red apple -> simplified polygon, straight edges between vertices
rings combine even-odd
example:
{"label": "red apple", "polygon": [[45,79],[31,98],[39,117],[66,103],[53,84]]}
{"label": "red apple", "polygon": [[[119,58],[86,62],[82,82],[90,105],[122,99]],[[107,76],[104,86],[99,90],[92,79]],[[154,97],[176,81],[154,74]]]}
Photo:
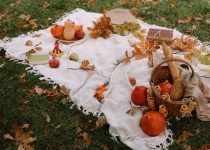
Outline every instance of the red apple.
{"label": "red apple", "polygon": [[65,26],[59,25],[55,25],[55,26],[51,28],[51,33],[54,37],[58,38],[62,36],[63,35],[64,27]]}
{"label": "red apple", "polygon": [[79,40],[84,38],[85,35],[83,31],[81,30],[79,30],[75,32],[75,38]]}
{"label": "red apple", "polygon": [[54,57],[49,61],[49,65],[51,68],[55,68],[59,67],[60,63],[58,59],[55,57]]}
{"label": "red apple", "polygon": [[157,85],[161,86],[160,87],[161,91],[161,95],[165,93],[171,94],[170,93],[170,92],[172,85],[170,82],[166,81],[167,82],[163,82]]}
{"label": "red apple", "polygon": [[143,86],[136,86],[134,90],[133,90],[131,94],[131,98],[132,102],[136,105],[141,105],[139,106],[146,105],[147,103],[147,88]]}

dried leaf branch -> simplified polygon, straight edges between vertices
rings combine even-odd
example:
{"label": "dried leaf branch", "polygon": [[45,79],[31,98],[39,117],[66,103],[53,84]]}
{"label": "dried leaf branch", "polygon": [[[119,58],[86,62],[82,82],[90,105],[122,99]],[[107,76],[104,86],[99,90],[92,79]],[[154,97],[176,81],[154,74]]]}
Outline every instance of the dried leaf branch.
{"label": "dried leaf branch", "polygon": [[135,58],[135,60],[138,60],[149,57],[151,55],[152,51],[156,51],[155,50],[159,49],[158,42],[154,40],[145,40],[147,41],[143,41],[136,43],[134,43],[130,42],[130,46],[134,48],[134,50],[132,52],[132,56],[130,56],[128,55],[128,51],[125,51],[125,57],[120,60],[117,60],[117,64],[124,63],[128,63],[133,58]]}
{"label": "dried leaf branch", "polygon": [[183,37],[179,38],[175,38],[173,41],[173,42],[171,46],[172,48],[177,49],[183,51],[194,51],[198,43],[197,42],[195,39],[188,37],[181,36]]}

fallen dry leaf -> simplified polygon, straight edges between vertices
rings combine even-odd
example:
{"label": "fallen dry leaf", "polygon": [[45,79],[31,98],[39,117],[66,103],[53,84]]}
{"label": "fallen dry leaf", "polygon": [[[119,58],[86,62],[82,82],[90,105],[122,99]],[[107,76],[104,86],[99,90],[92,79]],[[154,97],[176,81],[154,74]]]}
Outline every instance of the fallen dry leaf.
{"label": "fallen dry leaf", "polygon": [[42,47],[35,47],[35,50],[40,51],[44,50],[43,49]]}
{"label": "fallen dry leaf", "polygon": [[49,123],[51,121],[50,117],[47,113],[43,113],[43,117],[44,116],[47,123]]}
{"label": "fallen dry leaf", "polygon": [[44,3],[43,1],[42,8],[47,9],[50,5],[50,3],[49,3],[45,1]]}
{"label": "fallen dry leaf", "polygon": [[38,86],[35,86],[34,89],[37,95],[41,96],[44,92],[45,94],[45,90],[44,90]]}
{"label": "fallen dry leaf", "polygon": [[28,132],[24,131],[23,128],[24,125],[18,125],[14,124],[12,130],[11,130],[15,135],[15,141],[16,141],[18,145],[18,149],[31,150],[35,149],[34,148],[33,144],[32,146],[31,144],[35,141],[36,141],[37,138],[32,136],[33,132],[32,131]]}
{"label": "fallen dry leaf", "polygon": [[26,81],[25,76],[26,78],[26,73],[23,73],[18,76],[18,77],[21,82],[25,82]]}
{"label": "fallen dry leaf", "polygon": [[31,16],[29,15],[22,14],[17,18],[19,18],[27,22],[30,20]]}
{"label": "fallen dry leaf", "polygon": [[9,8],[5,8],[1,14],[0,15],[0,20],[1,20],[6,17],[9,12]]}
{"label": "fallen dry leaf", "polygon": [[145,40],[145,36],[146,30],[138,30],[140,31],[136,31],[134,34],[134,36],[140,40],[142,42],[146,41]]}
{"label": "fallen dry leaf", "polygon": [[48,128],[45,128],[43,131],[44,136],[48,136],[50,132]]}
{"label": "fallen dry leaf", "polygon": [[52,100],[57,101],[62,94],[57,91],[59,90],[52,88],[48,89],[46,92],[46,96]]}
{"label": "fallen dry leaf", "polygon": [[5,63],[1,63],[3,64],[0,64],[0,69],[4,67],[5,65]]}
{"label": "fallen dry leaf", "polygon": [[16,23],[15,26],[17,29],[24,30],[28,28],[29,27],[28,24],[22,25],[24,24]]}
{"label": "fallen dry leaf", "polygon": [[80,66],[80,69],[89,70],[95,70],[95,66],[94,65],[90,65],[89,60],[83,60]]}
{"label": "fallen dry leaf", "polygon": [[57,125],[55,128],[57,129],[61,127],[63,125]]}
{"label": "fallen dry leaf", "polygon": [[64,95],[68,96],[70,91],[65,85],[62,85],[60,88],[60,92]]}
{"label": "fallen dry leaf", "polygon": [[192,19],[191,15],[190,17],[189,15],[188,17],[183,19],[179,19],[178,22],[181,24],[188,24]]}
{"label": "fallen dry leaf", "polygon": [[34,29],[39,26],[37,24],[38,19],[33,19],[29,21],[29,27],[32,29]]}
{"label": "fallen dry leaf", "polygon": [[61,103],[65,105],[66,104],[68,103],[68,99],[67,98],[63,98],[61,101]]}
{"label": "fallen dry leaf", "polygon": [[181,135],[180,135],[176,141],[177,145],[178,144],[186,143],[188,141],[189,137],[191,137],[193,134],[189,131],[183,131]]}
{"label": "fallen dry leaf", "polygon": [[107,125],[107,122],[105,116],[104,115],[97,118],[99,119],[96,121],[96,127],[97,129],[103,127],[106,123]]}
{"label": "fallen dry leaf", "polygon": [[76,122],[76,130],[75,128],[76,134],[79,134],[82,130],[78,122]]}
{"label": "fallen dry leaf", "polygon": [[169,2],[169,6],[174,7],[178,7],[178,3],[176,2],[171,2],[170,4]]}
{"label": "fallen dry leaf", "polygon": [[30,124],[24,124],[23,123],[22,128],[28,129],[26,128],[29,128]]}
{"label": "fallen dry leaf", "polygon": [[210,19],[207,19],[206,22],[206,24],[210,25]]}
{"label": "fallen dry leaf", "polygon": [[10,6],[12,7],[17,5],[21,3],[21,0],[17,0],[15,3],[11,3]]}
{"label": "fallen dry leaf", "polygon": [[39,33],[41,34],[35,34],[31,37],[39,37],[43,34]]}
{"label": "fallen dry leaf", "polygon": [[14,140],[14,139],[10,134],[6,134],[2,137],[5,139],[7,139]]}
{"label": "fallen dry leaf", "polygon": [[85,3],[88,5],[92,5],[92,6],[96,4],[96,0],[85,0]]}
{"label": "fallen dry leaf", "polygon": [[128,51],[125,51],[125,57],[119,60],[117,60],[117,64],[124,63],[129,63],[133,57],[134,56],[129,56],[128,53]]}
{"label": "fallen dry leaf", "polygon": [[107,84],[104,84],[96,88],[94,95],[94,96],[98,101],[102,101],[104,98],[104,90],[105,92],[108,88],[107,89]]}
{"label": "fallen dry leaf", "polygon": [[51,21],[53,19],[50,17],[46,19],[49,21]]}
{"label": "fallen dry leaf", "polygon": [[88,145],[90,145],[92,142],[90,138],[88,133],[86,132],[84,132],[83,135],[83,141]]}
{"label": "fallen dry leaf", "polygon": [[196,39],[190,38],[191,37],[186,37],[182,36],[181,38],[175,38],[172,43],[171,47],[175,49],[183,51],[187,51],[194,50],[197,45],[197,43]]}
{"label": "fallen dry leaf", "polygon": [[203,20],[203,16],[201,15],[196,15],[198,16],[194,16],[193,18],[195,21],[199,21]]}
{"label": "fallen dry leaf", "polygon": [[198,149],[201,150],[210,150],[210,144],[205,144],[201,145],[202,146]]}

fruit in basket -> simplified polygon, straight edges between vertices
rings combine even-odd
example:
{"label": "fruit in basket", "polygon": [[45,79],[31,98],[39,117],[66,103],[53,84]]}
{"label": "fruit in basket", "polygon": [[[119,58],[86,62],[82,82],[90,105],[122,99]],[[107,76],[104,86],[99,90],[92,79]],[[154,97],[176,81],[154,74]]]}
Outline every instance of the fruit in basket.
{"label": "fruit in basket", "polygon": [[75,32],[75,38],[79,40],[84,38],[84,34],[85,35],[83,31],[84,30],[79,30]]}
{"label": "fruit in basket", "polygon": [[64,26],[60,25],[55,25],[55,26],[51,28],[51,34],[56,38],[58,38],[62,36],[64,31]]}
{"label": "fruit in basket", "polygon": [[60,63],[58,59],[55,57],[54,57],[50,60],[49,61],[49,65],[51,68],[55,68],[59,67]]}
{"label": "fruit in basket", "polygon": [[74,39],[75,33],[74,27],[74,23],[72,21],[68,20],[64,23],[64,27],[63,36],[65,40],[70,40]]}
{"label": "fruit in basket", "polygon": [[164,130],[166,125],[166,121],[164,117],[163,117],[161,113],[154,111],[150,111],[146,113],[145,113],[140,120],[140,124],[139,124],[141,128],[144,132],[145,133],[150,136],[157,136]]}
{"label": "fruit in basket", "polygon": [[132,92],[131,95],[131,101],[136,105],[140,105],[140,106],[148,104],[147,103],[147,88],[144,86],[136,86]]}
{"label": "fruit in basket", "polygon": [[69,59],[73,61],[77,61],[75,62],[79,61],[79,57],[77,53],[71,53]]}
{"label": "fruit in basket", "polygon": [[83,31],[83,26],[81,25],[74,25],[74,28],[75,32],[78,31]]}
{"label": "fruit in basket", "polygon": [[171,94],[170,93],[170,92],[172,85],[170,82],[166,81],[164,82],[163,82],[157,85],[161,86],[160,87],[161,91],[161,95],[165,93]]}

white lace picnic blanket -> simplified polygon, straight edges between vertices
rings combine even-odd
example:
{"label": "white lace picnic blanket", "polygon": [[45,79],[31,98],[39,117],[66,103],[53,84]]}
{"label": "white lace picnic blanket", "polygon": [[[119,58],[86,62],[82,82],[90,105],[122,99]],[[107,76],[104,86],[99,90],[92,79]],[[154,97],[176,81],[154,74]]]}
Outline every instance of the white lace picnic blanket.
{"label": "white lace picnic blanket", "polygon": [[[161,135],[154,137],[150,137],[143,133],[143,132],[139,126],[139,121],[142,115],[140,111],[133,116],[126,114],[126,112],[130,107],[130,94],[133,87],[129,85],[128,77],[131,76],[137,78],[137,84],[140,85],[149,86],[149,80],[151,69],[148,68],[147,59],[132,62],[128,64],[114,65],[117,59],[123,57],[125,50],[132,51],[132,49],[129,45],[128,39],[133,42],[139,41],[132,35],[122,36],[114,34],[113,33],[109,39],[97,38],[99,39],[92,39],[89,37],[82,43],[76,43],[69,45],[60,43],[60,49],[65,52],[64,56],[60,59],[61,64],[59,68],[55,69],[51,68],[47,65],[41,65],[33,66],[33,70],[40,74],[44,75],[43,79],[50,79],[59,84],[67,86],[71,91],[71,100],[75,102],[79,108],[82,107],[84,113],[92,112],[94,114],[103,113],[106,117],[107,121],[110,125],[110,132],[114,137],[119,136],[122,141],[131,148],[136,150],[159,149],[167,148],[172,142],[172,134],[170,130],[166,129]],[[3,47],[9,55],[9,56],[19,60],[24,60],[26,57],[25,53],[32,48],[24,45],[26,41],[30,40],[35,44],[41,42],[43,43],[39,46],[43,48],[42,53],[47,53],[53,49],[55,40],[50,33],[50,28],[25,35],[21,35],[17,38],[13,38],[11,42],[6,40],[0,41],[0,47]],[[85,28],[93,25],[92,21],[96,20],[102,15],[97,13],[91,13],[81,9],[77,9],[72,12],[67,14],[55,23],[62,24],[66,21],[65,20],[70,19],[76,23],[83,24]],[[91,64],[95,65],[96,69],[94,72],[81,70],[80,69],[72,70],[67,68],[79,68],[80,62],[69,61],[68,56],[70,52],[75,52],[79,55],[80,61],[87,58]],[[103,103],[101,103],[93,96],[96,88],[109,80],[109,90],[105,92],[105,98]],[[147,30],[152,27],[163,28],[154,25],[150,25],[140,20],[138,21],[142,28]],[[174,29],[174,37],[180,37],[182,34]],[[41,34],[41,37],[32,37],[36,34]]]}

